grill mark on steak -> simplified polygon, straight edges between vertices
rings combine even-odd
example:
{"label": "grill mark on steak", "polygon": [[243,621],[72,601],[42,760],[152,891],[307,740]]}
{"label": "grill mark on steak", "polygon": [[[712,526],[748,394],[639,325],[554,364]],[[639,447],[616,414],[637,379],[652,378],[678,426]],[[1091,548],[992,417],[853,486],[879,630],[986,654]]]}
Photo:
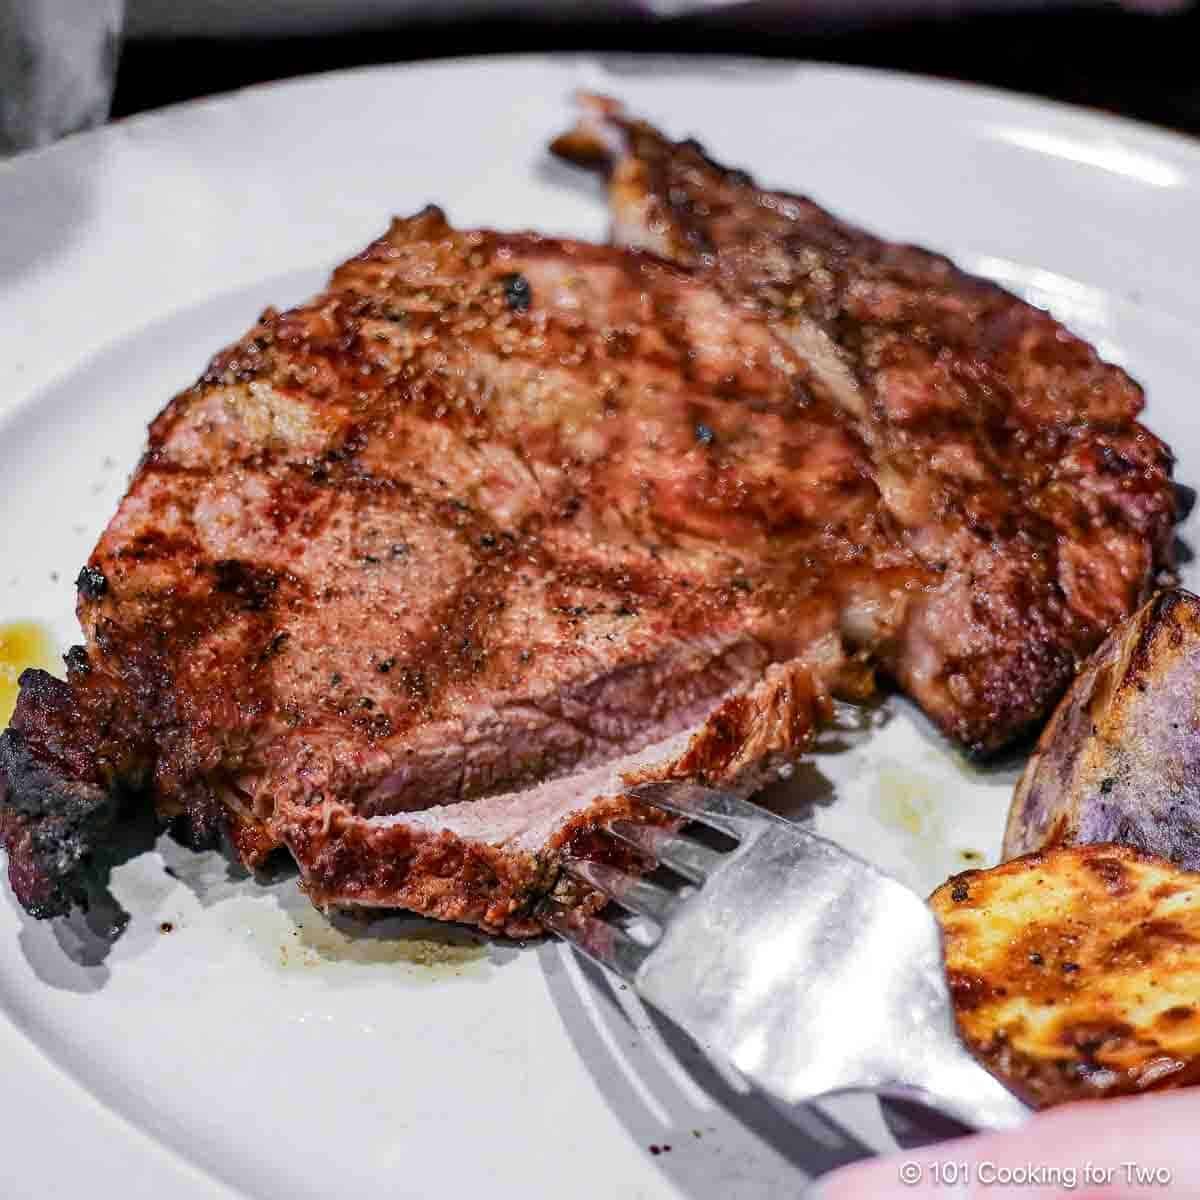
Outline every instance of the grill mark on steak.
{"label": "grill mark on steak", "polygon": [[1108,629],[1139,606],[1156,580],[1170,578],[1175,510],[1169,449],[1134,420],[1144,404],[1139,385],[1048,316],[989,282],[966,275],[945,258],[914,247],[890,244],[837,219],[806,197],[760,188],[746,174],[717,165],[695,142],[672,143],[650,125],[625,116],[615,101],[584,97],[581,125],[553,145],[560,156],[609,174],[614,241],[649,249],[706,274],[731,297],[751,302],[810,365],[807,387],[839,407],[866,443],[893,531],[942,582],[911,608],[906,631],[884,663],[944,731],[981,753],[997,749],[1042,718]]}

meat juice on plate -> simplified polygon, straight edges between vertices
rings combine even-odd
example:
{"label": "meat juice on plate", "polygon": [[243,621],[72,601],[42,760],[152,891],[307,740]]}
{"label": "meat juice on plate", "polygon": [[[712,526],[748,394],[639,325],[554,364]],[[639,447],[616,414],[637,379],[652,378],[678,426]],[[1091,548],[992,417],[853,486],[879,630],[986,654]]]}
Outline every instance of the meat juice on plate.
{"label": "meat juice on plate", "polygon": [[0,625],[0,730],[8,724],[14,708],[18,691],[18,680],[23,670],[33,667],[53,671],[57,664],[57,653],[54,641],[45,626],[33,621],[14,621]]}

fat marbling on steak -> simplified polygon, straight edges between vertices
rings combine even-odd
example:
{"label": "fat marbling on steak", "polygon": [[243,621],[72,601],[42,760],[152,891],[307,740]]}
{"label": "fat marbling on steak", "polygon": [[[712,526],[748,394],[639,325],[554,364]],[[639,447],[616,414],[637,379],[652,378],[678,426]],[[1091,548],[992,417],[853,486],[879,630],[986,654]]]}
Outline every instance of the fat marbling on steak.
{"label": "fat marbling on steak", "polygon": [[616,853],[596,827],[613,814],[654,819],[622,794],[629,780],[682,775],[749,791],[804,748],[833,691],[854,694],[868,685],[867,659],[897,636],[909,601],[932,577],[892,535],[862,442],[835,406],[810,388],[807,365],[754,313],[687,271],[639,252],[517,235],[456,231],[433,208],[404,221],[335,273],[327,291],[292,312],[270,312],[152,422],[147,450],[116,513],[77,581],[86,645],[69,653],[67,681],[28,671],[11,727],[0,739],[0,821],[16,895],[31,912],[50,916],[86,900],[88,870],[116,830],[152,805],[192,845],[227,838],[250,867],[286,846],[316,904],[401,907],[519,935],[537,929],[533,903],[555,885],[559,855]]}
{"label": "fat marbling on steak", "polygon": [[865,444],[891,529],[938,581],[912,607],[900,638],[884,648],[882,663],[943,730],[979,752],[994,751],[1046,717],[1084,659],[1114,625],[1137,609],[1157,578],[1169,582],[1175,506],[1169,449],[1135,420],[1144,403],[1141,387],[1042,310],[918,247],[889,243],[840,220],[806,197],[762,188],[744,173],[715,164],[694,141],[673,142],[605,97],[582,97],[583,120],[553,146],[561,156],[608,173],[614,241],[650,250],[707,275],[728,297],[752,303],[809,367],[811,388],[837,406]]}

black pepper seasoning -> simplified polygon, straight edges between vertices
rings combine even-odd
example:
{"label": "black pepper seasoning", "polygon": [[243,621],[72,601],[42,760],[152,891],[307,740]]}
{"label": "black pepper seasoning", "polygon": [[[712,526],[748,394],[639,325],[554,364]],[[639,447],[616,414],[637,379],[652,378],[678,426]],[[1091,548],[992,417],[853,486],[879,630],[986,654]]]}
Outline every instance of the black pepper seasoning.
{"label": "black pepper seasoning", "polygon": [[91,670],[86,648],[80,644],[70,647],[64,656],[64,661],[69,671],[80,673],[86,673]]}
{"label": "black pepper seasoning", "polygon": [[516,312],[524,312],[528,310],[532,302],[532,290],[528,280],[518,272],[504,276],[501,281],[504,289],[504,297],[510,309]]}
{"label": "black pepper seasoning", "polygon": [[76,588],[85,599],[93,600],[98,599],[105,595],[108,589],[108,582],[104,573],[100,568],[87,565],[81,569],[76,580]]}

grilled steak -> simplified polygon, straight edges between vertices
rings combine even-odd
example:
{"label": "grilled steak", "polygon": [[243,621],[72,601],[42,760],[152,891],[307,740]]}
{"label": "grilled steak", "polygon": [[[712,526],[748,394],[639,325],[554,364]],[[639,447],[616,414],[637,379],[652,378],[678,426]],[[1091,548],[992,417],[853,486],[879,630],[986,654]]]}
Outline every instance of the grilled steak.
{"label": "grilled steak", "polygon": [[226,837],[250,867],[286,846],[318,904],[396,906],[518,934],[533,931],[532,903],[555,884],[559,853],[602,854],[597,821],[630,808],[625,781],[682,774],[749,790],[802,750],[834,691],[856,694],[870,683],[864,661],[896,636],[906,598],[930,579],[908,548],[894,544],[863,442],[762,319],[689,272],[638,252],[519,236],[456,232],[432,209],[405,221],[336,272],[326,293],[290,313],[270,312],[153,422],[146,453],[118,510],[77,581],[86,646],[68,655],[68,681],[27,672],[12,727],[0,738],[0,822],[16,894],[31,912],[52,915],[86,898],[87,868],[116,828],[150,804],[193,845]]}
{"label": "grilled steak", "polygon": [[335,273],[327,291],[290,313],[269,312],[158,417],[127,495],[77,581],[86,644],[68,654],[68,680],[28,672],[11,728],[0,738],[0,826],[16,895],[31,912],[49,916],[86,901],[91,875],[119,831],[151,809],[192,845],[227,841],[249,867],[286,847],[318,905],[404,907],[517,935],[536,930],[535,902],[557,887],[561,854],[620,855],[598,825],[614,814],[656,820],[624,795],[631,781],[685,775],[749,792],[804,749],[835,695],[862,696],[882,663],[948,732],[981,751],[998,747],[1043,715],[1108,625],[1132,610],[1167,559],[1173,510],[1167,449],[1134,422],[1141,391],[1048,317],[927,253],[874,240],[799,198],[767,192],[605,105],[560,150],[611,169],[619,239],[651,251],[452,229],[434,208],[405,221]]}
{"label": "grilled steak", "polygon": [[752,302],[809,366],[809,388],[838,407],[869,449],[873,475],[902,542],[940,581],[914,604],[898,641],[884,649],[883,664],[943,730],[979,751],[995,750],[1046,716],[1082,661],[1112,626],[1138,608],[1157,576],[1169,579],[1171,534],[1175,515],[1169,450],[1135,420],[1144,402],[1139,386],[1046,314],[989,282],[966,275],[944,258],[914,247],[890,244],[837,219],[806,197],[759,188],[747,175],[714,164],[695,142],[674,143],[606,98],[584,98],[584,120],[553,147],[562,157],[609,172],[614,240],[651,250],[707,274],[728,297]]}

